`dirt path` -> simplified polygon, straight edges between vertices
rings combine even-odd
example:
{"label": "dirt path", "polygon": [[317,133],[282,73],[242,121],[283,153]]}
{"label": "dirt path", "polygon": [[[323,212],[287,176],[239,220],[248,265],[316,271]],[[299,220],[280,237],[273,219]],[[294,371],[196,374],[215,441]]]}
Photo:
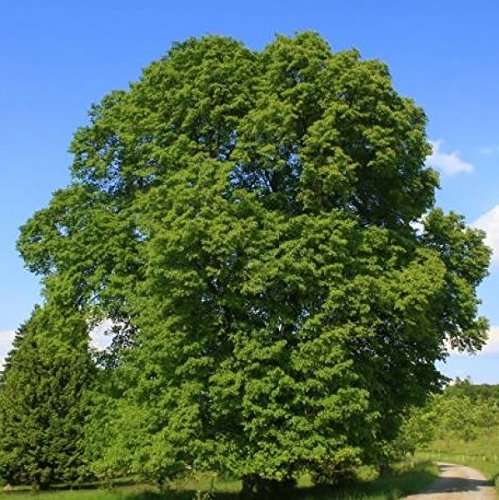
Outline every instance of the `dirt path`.
{"label": "dirt path", "polygon": [[440,473],[440,477],[425,490],[421,493],[407,497],[408,500],[498,500],[494,489],[479,471],[468,467],[445,463],[437,463]]}

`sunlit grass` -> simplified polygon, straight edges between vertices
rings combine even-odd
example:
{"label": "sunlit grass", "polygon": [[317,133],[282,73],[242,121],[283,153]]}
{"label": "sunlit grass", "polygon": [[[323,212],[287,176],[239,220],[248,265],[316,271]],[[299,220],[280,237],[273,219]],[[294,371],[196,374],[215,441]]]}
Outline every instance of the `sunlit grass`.
{"label": "sunlit grass", "polygon": [[[238,498],[241,487],[241,481],[221,479],[209,474],[202,474],[172,484],[169,491],[161,493],[154,487],[146,485],[118,486],[110,490],[102,489],[90,489],[41,492],[34,496],[33,492],[19,490],[1,494],[0,496],[8,497],[17,500],[32,500],[36,498],[43,500],[178,500],[187,500],[212,498],[222,500],[234,500]],[[296,492],[291,495],[287,495],[286,499],[307,500],[328,500],[332,499],[359,500],[387,500],[401,498],[409,494],[419,491],[436,478],[437,470],[432,464],[425,462],[411,468],[399,466],[393,474],[385,477],[375,477],[368,469],[361,471],[359,483],[346,488],[336,489],[332,487],[319,487],[313,486],[308,475],[300,478]],[[205,495],[210,491],[214,493],[212,497]]]}

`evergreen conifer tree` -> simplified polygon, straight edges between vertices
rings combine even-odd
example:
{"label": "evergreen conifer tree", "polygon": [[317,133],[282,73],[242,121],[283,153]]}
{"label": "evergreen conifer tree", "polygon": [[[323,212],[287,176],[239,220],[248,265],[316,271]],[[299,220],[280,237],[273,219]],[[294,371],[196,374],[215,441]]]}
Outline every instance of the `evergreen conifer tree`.
{"label": "evergreen conifer tree", "polygon": [[0,475],[11,484],[30,484],[37,488],[43,489],[56,482],[74,482],[86,475],[83,460],[85,419],[88,412],[86,393],[92,382],[94,367],[88,348],[88,336],[85,322],[77,313],[64,317],[54,307],[36,307],[29,321],[19,328],[14,344],[1,377],[0,398]]}

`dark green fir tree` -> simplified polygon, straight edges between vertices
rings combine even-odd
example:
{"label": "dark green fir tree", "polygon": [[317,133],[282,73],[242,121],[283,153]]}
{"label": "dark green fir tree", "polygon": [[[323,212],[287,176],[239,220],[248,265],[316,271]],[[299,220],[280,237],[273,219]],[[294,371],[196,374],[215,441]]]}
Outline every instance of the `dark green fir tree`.
{"label": "dark green fir tree", "polygon": [[62,316],[54,307],[36,307],[30,319],[18,329],[14,343],[1,376],[0,399],[0,473],[3,479],[11,484],[27,484],[43,489],[56,482],[74,482],[84,477],[86,473],[83,461],[85,419],[88,412],[86,392],[92,383],[94,368],[88,346],[88,337],[86,324],[78,314]]}

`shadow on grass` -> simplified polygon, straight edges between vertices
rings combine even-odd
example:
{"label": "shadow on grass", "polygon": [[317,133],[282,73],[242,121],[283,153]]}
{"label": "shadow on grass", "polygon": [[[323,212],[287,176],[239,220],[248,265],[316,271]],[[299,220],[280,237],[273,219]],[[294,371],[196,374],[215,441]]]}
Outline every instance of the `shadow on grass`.
{"label": "shadow on grass", "polygon": [[303,488],[297,492],[293,499],[300,500],[320,500],[345,499],[343,500],[382,499],[389,500],[401,498],[413,493],[417,493],[433,482],[438,476],[436,469],[431,463],[427,462],[419,465],[411,470],[401,472],[379,478],[373,481],[354,484],[349,487],[344,487],[340,489],[317,487]]}
{"label": "shadow on grass", "polygon": [[[349,500],[364,500],[369,499],[394,500],[420,491],[435,480],[438,476],[436,468],[428,462],[421,464],[410,470],[397,473],[368,482],[354,484],[348,487],[336,488],[332,486],[314,486],[300,487],[295,491],[282,497],[288,500],[332,500],[336,499]],[[161,493],[148,492],[124,495],[122,500],[188,500],[210,498],[218,500],[235,500],[240,498],[239,492],[214,492],[213,497],[196,496],[197,491],[193,489],[184,489],[186,490]]]}
{"label": "shadow on grass", "polygon": [[[192,500],[197,498],[196,496],[198,492],[195,490],[185,490],[183,491],[174,491],[162,493],[148,492],[133,494],[128,494],[121,497],[124,500]],[[234,500],[239,498],[238,493],[216,493],[213,498],[224,500]],[[203,496],[198,497],[204,500]]]}
{"label": "shadow on grass", "polygon": [[[437,475],[437,470],[430,462],[420,464],[407,471],[403,471],[371,481],[356,483],[348,487],[318,486],[300,486],[294,491],[282,497],[274,495],[273,499],[285,498],[287,500],[332,500],[336,499],[349,500],[394,500],[413,493],[419,492],[436,479]],[[101,488],[93,489],[91,484],[84,489],[66,491],[55,488],[52,492],[40,493],[40,500],[79,500],[209,500],[236,500],[240,498],[239,491],[241,484],[237,481],[223,481],[214,485],[214,493],[210,496],[207,492],[210,488],[210,481],[190,482],[176,485],[177,489],[173,489],[162,493],[155,491],[152,486],[136,484],[132,485],[126,481],[122,481],[109,490]],[[26,490],[13,492],[5,495],[14,499],[24,500],[30,497],[36,499],[37,495],[30,494]]]}

